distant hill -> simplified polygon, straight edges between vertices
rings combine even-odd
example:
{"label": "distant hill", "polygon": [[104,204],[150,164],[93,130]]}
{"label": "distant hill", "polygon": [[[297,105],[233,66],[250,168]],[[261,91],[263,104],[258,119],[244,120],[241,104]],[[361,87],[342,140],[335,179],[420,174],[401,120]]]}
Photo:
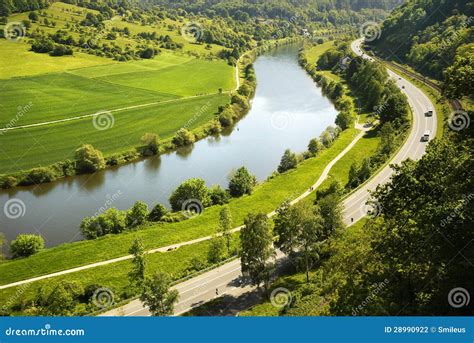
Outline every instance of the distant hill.
{"label": "distant hill", "polygon": [[445,80],[444,70],[456,63],[470,64],[459,60],[472,54],[474,49],[474,30],[473,26],[474,20],[474,1],[470,0],[409,0],[393,11],[383,24],[380,38],[371,43],[375,49],[387,58],[410,64],[418,71],[439,80]]}

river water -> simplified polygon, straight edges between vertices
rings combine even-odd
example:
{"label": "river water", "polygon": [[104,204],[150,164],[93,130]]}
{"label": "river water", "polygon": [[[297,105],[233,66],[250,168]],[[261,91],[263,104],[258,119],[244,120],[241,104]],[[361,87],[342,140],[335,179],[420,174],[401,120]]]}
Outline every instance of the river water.
{"label": "river water", "polygon": [[[208,186],[218,184],[226,188],[229,174],[235,169],[244,165],[261,181],[265,180],[277,167],[284,150],[288,148],[296,152],[304,152],[310,139],[318,136],[328,126],[333,124],[337,113],[330,101],[324,96],[304,70],[299,67],[297,59],[298,46],[287,46],[276,49],[257,58],[254,64],[258,83],[250,112],[227,134],[202,140],[184,150],[105,170],[92,175],[82,175],[35,187],[28,187],[0,192],[0,232],[4,233],[9,242],[20,233],[38,233],[44,236],[47,247],[82,239],[79,228],[82,218],[93,215],[108,202],[114,207],[123,210],[132,206],[135,201],[140,200],[152,206],[158,202],[168,205],[169,194],[184,180],[194,177],[204,178]],[[23,207],[18,215],[5,215],[4,206],[16,203]]]}

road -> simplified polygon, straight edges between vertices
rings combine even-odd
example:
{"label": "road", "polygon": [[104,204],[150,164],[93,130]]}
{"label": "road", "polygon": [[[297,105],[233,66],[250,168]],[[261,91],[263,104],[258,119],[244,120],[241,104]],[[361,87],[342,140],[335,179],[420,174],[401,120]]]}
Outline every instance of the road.
{"label": "road", "polygon": [[[180,300],[175,309],[175,315],[179,315],[191,309],[217,297],[216,288],[219,288],[219,295],[227,294],[236,297],[253,290],[254,287],[244,284],[240,286],[242,278],[239,261],[235,260],[220,267],[182,283],[175,287],[180,293]],[[426,129],[432,132],[431,140],[435,136],[437,123],[436,113],[426,118],[425,113],[428,108],[434,109],[433,103],[422,92],[407,80],[388,70],[390,77],[394,78],[398,86],[406,95],[413,112],[412,128],[407,139],[391,161],[391,164],[398,164],[408,158],[418,161],[424,153],[427,143],[420,140]],[[344,220],[349,227],[367,214],[366,202],[369,198],[369,191],[376,189],[377,185],[386,183],[394,171],[387,165],[375,176],[344,200]],[[150,316],[149,311],[143,306],[139,300],[135,300],[128,304],[103,314],[107,316]],[[316,189],[324,180],[332,166],[345,154],[345,150],[329,164],[313,187]],[[356,54],[373,61],[373,59],[362,52],[360,48],[362,40],[357,40],[352,43],[351,47]],[[311,193],[310,190],[291,202],[296,203]],[[357,140],[348,147],[349,150]],[[272,216],[274,212],[268,215]]]}
{"label": "road", "polygon": [[[413,112],[413,117],[412,128],[406,141],[391,161],[390,164],[399,164],[404,160],[408,158],[415,160],[420,159],[424,153],[428,142],[422,142],[421,138],[426,130],[431,130],[430,140],[436,136],[437,118],[434,106],[426,95],[414,85],[402,77],[387,69],[389,76],[393,78],[399,87],[406,96]],[[367,214],[367,208],[365,205],[369,197],[369,191],[375,190],[377,185],[386,183],[394,171],[387,165],[381,171],[348,197],[344,202],[344,220],[346,224],[355,223]],[[371,57],[364,53],[361,49],[362,38],[351,43],[351,48],[356,54],[369,60],[374,61]],[[433,110],[433,114],[430,118],[424,115],[429,107]]]}

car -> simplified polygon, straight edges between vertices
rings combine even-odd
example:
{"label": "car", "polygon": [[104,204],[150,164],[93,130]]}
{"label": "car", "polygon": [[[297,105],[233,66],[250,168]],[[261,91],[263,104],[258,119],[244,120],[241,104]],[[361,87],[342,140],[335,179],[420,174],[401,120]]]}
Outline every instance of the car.
{"label": "car", "polygon": [[424,135],[423,135],[421,140],[425,142],[429,141],[430,135],[430,130],[426,130],[424,133]]}
{"label": "car", "polygon": [[405,89],[405,86],[403,84],[401,88],[404,89]]}
{"label": "car", "polygon": [[425,116],[431,117],[433,114],[433,110],[431,108],[427,108],[429,109],[425,112]]}

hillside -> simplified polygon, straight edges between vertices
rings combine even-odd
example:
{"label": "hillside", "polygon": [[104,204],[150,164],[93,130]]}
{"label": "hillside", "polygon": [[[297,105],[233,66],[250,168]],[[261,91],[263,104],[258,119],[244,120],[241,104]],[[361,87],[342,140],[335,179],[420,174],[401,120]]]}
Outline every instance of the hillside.
{"label": "hillside", "polygon": [[[403,63],[409,63],[416,71],[441,81],[447,80],[446,90],[448,96],[455,97],[473,94],[472,81],[470,86],[468,80],[472,80],[472,69],[474,49],[474,30],[473,25],[474,1],[456,0],[445,1],[441,0],[410,0],[394,10],[382,25],[380,38],[371,43],[374,49],[385,57]],[[471,68],[463,67],[470,64]],[[454,64],[458,67],[450,68]],[[464,88],[459,90],[455,87]]]}

